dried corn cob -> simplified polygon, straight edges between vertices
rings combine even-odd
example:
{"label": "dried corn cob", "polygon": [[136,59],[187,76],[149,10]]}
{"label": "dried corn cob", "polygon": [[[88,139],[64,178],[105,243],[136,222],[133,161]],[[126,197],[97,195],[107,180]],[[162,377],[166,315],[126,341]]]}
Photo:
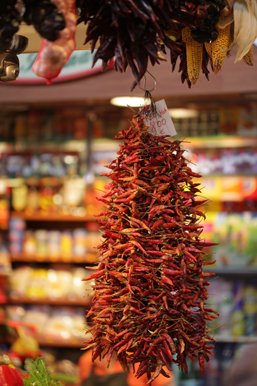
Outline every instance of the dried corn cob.
{"label": "dried corn cob", "polygon": [[203,44],[197,42],[193,39],[191,35],[191,31],[189,27],[185,27],[182,31],[182,39],[186,45],[187,68],[187,70],[189,79],[193,86],[197,81],[200,75],[201,69],[202,60],[203,52]]}
{"label": "dried corn cob", "polygon": [[213,70],[216,75],[221,69],[225,59],[227,55],[228,49],[231,43],[231,39],[230,30],[231,26],[229,25],[222,29],[218,27],[219,36],[218,37],[212,44],[211,42],[212,50],[212,54]]}
{"label": "dried corn cob", "polygon": [[182,31],[182,39],[184,43],[188,43],[192,40],[191,33],[191,29],[189,27],[185,27]]}
{"label": "dried corn cob", "polygon": [[248,52],[243,58],[244,61],[247,65],[252,66],[253,66],[253,45]]}

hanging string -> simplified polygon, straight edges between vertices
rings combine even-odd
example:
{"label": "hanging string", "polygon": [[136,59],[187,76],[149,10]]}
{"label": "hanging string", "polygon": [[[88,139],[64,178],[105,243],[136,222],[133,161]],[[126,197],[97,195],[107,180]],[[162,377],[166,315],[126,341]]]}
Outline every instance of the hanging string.
{"label": "hanging string", "polygon": [[[148,109],[144,108],[141,109],[141,111],[144,111],[144,115],[149,116],[154,114],[156,115],[160,115],[156,109],[156,106],[153,99],[151,92],[155,90],[157,85],[157,82],[154,76],[148,71],[146,71],[154,80],[155,83],[153,88],[149,90],[149,89],[146,88],[146,75],[144,75],[144,83],[143,87],[139,86],[140,89],[144,91],[144,95],[145,105],[149,105]],[[146,102],[150,101],[150,104]]]}

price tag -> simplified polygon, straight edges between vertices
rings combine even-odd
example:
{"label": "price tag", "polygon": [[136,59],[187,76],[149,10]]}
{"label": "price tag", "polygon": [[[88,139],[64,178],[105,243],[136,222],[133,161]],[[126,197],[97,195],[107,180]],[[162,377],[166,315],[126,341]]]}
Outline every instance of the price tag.
{"label": "price tag", "polygon": [[168,111],[168,109],[165,101],[164,99],[157,102],[155,102],[156,110],[157,112],[149,115],[145,120],[145,124],[149,127],[148,131],[153,135],[159,136],[166,135],[173,136],[177,135],[177,133],[172,120]]}

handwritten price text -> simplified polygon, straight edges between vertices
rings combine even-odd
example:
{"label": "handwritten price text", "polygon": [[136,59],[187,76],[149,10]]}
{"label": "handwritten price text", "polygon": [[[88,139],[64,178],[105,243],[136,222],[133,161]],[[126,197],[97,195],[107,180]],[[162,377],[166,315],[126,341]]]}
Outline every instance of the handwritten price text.
{"label": "handwritten price text", "polygon": [[165,118],[162,118],[162,119],[154,121],[150,121],[149,131],[153,134],[158,134],[165,135],[165,132],[164,127],[166,126],[166,122],[167,123]]}

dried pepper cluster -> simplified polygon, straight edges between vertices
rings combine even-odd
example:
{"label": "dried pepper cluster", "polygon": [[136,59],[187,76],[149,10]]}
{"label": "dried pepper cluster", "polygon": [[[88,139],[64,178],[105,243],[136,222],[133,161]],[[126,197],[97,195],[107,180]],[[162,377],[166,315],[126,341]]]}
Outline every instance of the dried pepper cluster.
{"label": "dried pepper cluster", "polygon": [[95,272],[87,281],[95,278],[93,304],[88,316],[93,315],[92,338],[85,342],[87,348],[93,348],[92,360],[107,356],[108,364],[114,353],[124,368],[131,364],[138,363],[137,378],[146,373],[150,384],[159,374],[168,375],[163,368],[170,369],[170,364],[174,363],[187,373],[186,357],[193,359],[198,357],[202,373],[204,369],[204,358],[208,361],[214,340],[209,334],[207,322],[216,319],[217,312],[207,307],[204,302],[208,297],[206,286],[210,285],[206,278],[214,274],[203,272],[203,266],[214,263],[205,261],[204,247],[212,245],[201,240],[200,236],[203,227],[198,223],[204,216],[200,209],[204,201],[198,198],[200,184],[195,182],[193,178],[201,176],[192,172],[183,154],[179,141],[170,142],[165,136],[154,136],[149,133],[144,123],[143,113],[134,116],[130,128],[122,131],[115,139],[124,141],[118,152],[118,157],[107,166],[113,172],[106,174],[113,181],[106,187],[108,192],[100,199],[106,206],[106,210],[101,214],[100,227],[103,231],[104,240],[99,247],[101,260]]}
{"label": "dried pepper cluster", "polygon": [[98,0],[93,2],[88,0],[77,0],[77,5],[82,11],[78,22],[88,23],[86,42],[91,42],[92,50],[99,44],[94,60],[103,59],[103,70],[110,59],[115,58],[115,70],[123,72],[130,66],[136,80],[133,85],[132,90],[146,72],[149,62],[153,65],[165,59],[166,48],[170,49],[170,58],[173,72],[179,57],[180,60],[179,69],[182,83],[186,81],[189,87],[197,82],[201,72],[209,79],[209,73],[208,64],[215,75],[219,72],[224,61],[233,46],[237,46],[236,62],[242,59],[249,65],[253,65],[253,53],[252,46],[257,36],[257,3],[250,0],[147,0],[114,0],[110,1]]}
{"label": "dried pepper cluster", "polygon": [[59,32],[65,28],[66,24],[63,15],[52,1],[46,0],[40,0],[42,1],[34,0],[23,0],[25,5],[23,20],[29,25],[33,25],[38,33],[44,38],[50,41],[54,41],[59,38]]}
{"label": "dried pepper cluster", "polygon": [[4,52],[5,51],[10,47],[13,36],[19,29],[19,28],[21,21],[21,17],[17,9],[15,8],[16,0],[10,0],[8,1],[2,1],[0,5],[0,52]]}
{"label": "dried pepper cluster", "polygon": [[183,43],[180,38],[182,29],[189,26],[192,30],[193,38],[201,43],[213,41],[219,36],[216,25],[219,20],[221,10],[226,6],[224,0],[193,0],[189,2],[184,0],[128,0],[124,1],[116,0],[109,2],[102,0],[95,1],[79,0],[77,2],[81,9],[81,15],[79,21],[89,22],[86,42],[92,41],[92,51],[98,41],[100,45],[94,59],[95,63],[98,59],[103,59],[103,68],[105,69],[109,60],[115,58],[115,70],[126,71],[128,64],[132,70],[137,83],[141,80],[147,69],[149,60],[153,65],[165,59],[162,55],[165,51],[165,47],[170,49],[171,63],[175,64],[177,58],[183,49]]}
{"label": "dried pepper cluster", "polygon": [[21,22],[23,21],[28,24],[32,24],[42,37],[52,41],[56,40],[59,36],[59,31],[65,28],[65,21],[62,14],[51,0],[23,0],[24,6],[22,11],[18,6],[18,0],[7,0],[1,1],[0,10],[0,52],[4,52],[10,48],[12,43],[13,35],[18,32]]}

